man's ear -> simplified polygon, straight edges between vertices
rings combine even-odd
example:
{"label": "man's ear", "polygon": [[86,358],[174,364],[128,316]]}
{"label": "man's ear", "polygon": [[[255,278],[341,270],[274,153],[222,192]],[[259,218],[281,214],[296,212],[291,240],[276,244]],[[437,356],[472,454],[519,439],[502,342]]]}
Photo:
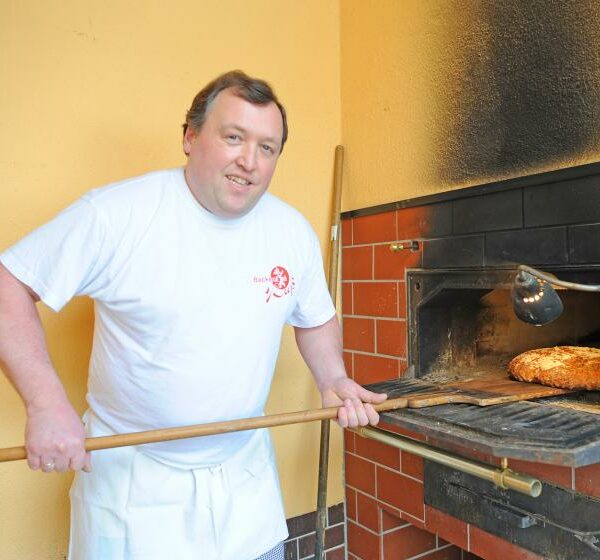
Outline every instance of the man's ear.
{"label": "man's ear", "polygon": [[194,139],[197,135],[197,131],[192,127],[188,126],[184,134],[183,139],[183,150],[185,154],[189,156]]}

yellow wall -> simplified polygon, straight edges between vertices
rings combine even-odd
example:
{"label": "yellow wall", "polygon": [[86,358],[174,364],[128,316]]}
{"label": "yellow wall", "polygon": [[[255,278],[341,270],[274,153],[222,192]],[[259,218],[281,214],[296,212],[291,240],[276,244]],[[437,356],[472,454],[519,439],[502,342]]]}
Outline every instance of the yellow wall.
{"label": "yellow wall", "polygon": [[[195,92],[210,79],[227,69],[240,68],[271,81],[289,112],[290,138],[270,189],[306,214],[327,248],[334,147],[340,139],[339,62],[339,6],[337,0],[258,0],[250,4],[243,0],[179,0],[167,3],[140,0],[131,2],[76,0],[57,2],[0,0],[0,169],[3,214],[0,223],[0,246],[6,247],[87,190],[106,182],[185,162],[180,147],[180,124]],[[63,559],[66,549],[69,475],[44,475],[29,472],[24,462],[0,464],[0,525],[4,537],[0,542],[0,559]],[[57,316],[42,309],[53,359],[77,408],[82,411],[92,320],[91,306],[86,300],[76,300]],[[288,518],[315,509],[319,426],[307,425],[273,430]],[[295,348],[291,332],[286,332],[268,412],[274,413],[319,406],[318,395]],[[24,417],[21,403],[4,378],[0,382],[0,446],[21,445]],[[335,431],[329,503],[342,501],[339,429]]]}
{"label": "yellow wall", "polygon": [[427,167],[427,154],[431,145],[427,123],[434,98],[431,92],[430,59],[432,37],[428,33],[428,3],[421,0],[341,0],[341,71],[342,139],[346,152],[345,182],[342,205],[344,210],[355,209],[405,198],[404,192],[416,196],[427,193],[433,179]]}
{"label": "yellow wall", "polygon": [[597,161],[600,157],[600,104],[597,93],[600,86],[600,65],[597,58],[600,41],[597,24],[600,13],[598,2],[548,3],[543,0],[490,2],[466,0],[340,0],[342,140],[347,152],[343,210],[357,209],[472,185]]}
{"label": "yellow wall", "polygon": [[[514,176],[594,161],[600,157],[600,110],[596,96],[600,86],[598,3],[592,1],[550,5],[542,0],[479,3],[469,0],[257,0],[251,4],[243,0],[176,0],[168,4],[147,0],[94,2],[87,0],[56,2],[0,0],[0,170],[3,214],[0,223],[0,247],[5,247],[92,187],[154,169],[182,164],[179,126],[195,91],[218,73],[235,67],[269,79],[275,86],[290,115],[291,134],[271,189],[302,211],[316,228],[325,250],[327,244],[334,146],[341,140],[345,147],[343,210],[355,209]],[[23,462],[0,465],[0,500],[11,507],[0,507],[0,526],[7,537],[0,542],[0,558],[63,558],[66,545],[68,476],[45,476],[28,472]],[[318,430],[317,424],[274,429],[274,434],[288,518],[315,509]],[[75,301],[57,317],[43,309],[52,355],[73,400],[82,412],[92,317],[89,302]],[[294,346],[291,331],[286,331],[268,412],[318,407],[318,396]],[[11,387],[0,379],[0,445],[7,446],[22,442],[23,410]],[[329,503],[342,500],[340,437],[335,431]],[[510,55],[524,44],[524,59],[532,53],[532,71]],[[526,110],[522,117],[509,105],[515,89],[515,110]],[[519,129],[521,119],[532,121]]]}

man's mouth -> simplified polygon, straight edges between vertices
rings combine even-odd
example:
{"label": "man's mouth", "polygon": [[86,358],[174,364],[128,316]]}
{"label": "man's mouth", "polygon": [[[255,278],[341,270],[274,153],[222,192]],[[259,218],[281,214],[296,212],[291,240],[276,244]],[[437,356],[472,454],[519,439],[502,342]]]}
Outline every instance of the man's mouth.
{"label": "man's mouth", "polygon": [[233,183],[239,186],[247,186],[252,183],[247,180],[237,176],[233,175],[226,175],[226,178]]}

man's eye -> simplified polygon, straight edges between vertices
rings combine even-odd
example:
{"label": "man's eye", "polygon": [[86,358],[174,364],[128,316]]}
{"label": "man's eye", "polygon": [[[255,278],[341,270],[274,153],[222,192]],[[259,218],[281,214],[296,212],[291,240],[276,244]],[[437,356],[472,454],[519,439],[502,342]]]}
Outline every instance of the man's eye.
{"label": "man's eye", "polygon": [[227,140],[234,142],[238,141],[240,140],[240,136],[236,134],[229,134],[231,135],[227,135]]}
{"label": "man's eye", "polygon": [[265,152],[270,153],[274,153],[274,151],[273,147],[269,145],[263,144],[263,146],[262,147]]}

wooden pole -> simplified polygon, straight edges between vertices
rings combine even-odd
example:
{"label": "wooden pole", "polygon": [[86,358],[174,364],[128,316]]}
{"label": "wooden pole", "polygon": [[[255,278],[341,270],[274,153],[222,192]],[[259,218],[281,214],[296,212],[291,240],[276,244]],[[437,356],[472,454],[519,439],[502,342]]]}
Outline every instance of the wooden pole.
{"label": "wooden pole", "polygon": [[[242,419],[187,426],[89,438],[85,439],[85,449],[89,451],[167,441],[263,428],[310,422],[337,418],[338,407],[330,407]],[[9,448],[0,449],[0,462],[5,462],[26,459],[26,450],[24,446],[18,446]],[[393,399],[389,399],[373,407],[378,411],[383,411],[406,407],[409,401],[405,396]]]}
{"label": "wooden pole", "polygon": [[[86,439],[85,447],[88,451],[166,441],[286,425],[335,419],[339,410],[338,406],[242,419],[132,433],[90,438]],[[570,392],[569,390],[544,387],[538,385],[523,383],[524,389],[518,392],[510,390],[494,394],[482,392],[480,396],[472,395],[473,389],[471,384],[470,391],[460,392],[460,387],[468,382],[447,385],[449,392],[441,392],[443,388],[430,388],[404,396],[393,398],[372,406],[378,412],[404,408],[417,408],[454,403],[463,403],[481,406],[487,406],[540,398]],[[0,462],[26,459],[26,450],[24,446],[0,449]],[[519,386],[521,382],[509,382]]]}
{"label": "wooden pole", "polygon": [[[321,422],[317,501],[316,533],[315,548],[315,560],[323,560],[325,547],[325,532],[327,524],[327,492],[330,439],[330,418]],[[340,220],[344,150],[343,146],[338,145],[335,150],[334,167],[334,195],[331,224],[331,245],[328,276],[328,287],[334,306],[337,299],[339,252],[341,235],[340,226]]]}

